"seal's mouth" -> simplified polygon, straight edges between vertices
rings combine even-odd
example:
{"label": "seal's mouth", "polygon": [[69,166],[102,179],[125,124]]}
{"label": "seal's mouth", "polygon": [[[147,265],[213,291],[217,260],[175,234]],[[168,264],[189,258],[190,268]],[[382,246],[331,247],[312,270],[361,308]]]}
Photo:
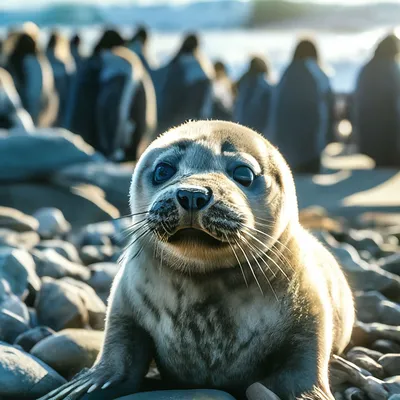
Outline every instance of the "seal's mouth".
{"label": "seal's mouth", "polygon": [[193,228],[185,228],[179,230],[168,238],[168,242],[172,244],[189,243],[194,244],[198,244],[209,247],[220,247],[226,244],[224,242],[212,236],[206,232],[202,230]]}

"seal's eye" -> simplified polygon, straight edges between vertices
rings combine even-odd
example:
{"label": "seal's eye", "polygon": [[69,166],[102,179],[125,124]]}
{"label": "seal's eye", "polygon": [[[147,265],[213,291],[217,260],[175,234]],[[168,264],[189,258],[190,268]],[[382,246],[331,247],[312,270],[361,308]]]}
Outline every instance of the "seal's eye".
{"label": "seal's eye", "polygon": [[234,170],[233,175],[233,179],[242,185],[246,187],[250,187],[254,180],[254,174],[252,170],[249,167],[245,166],[239,166]]}
{"label": "seal's eye", "polygon": [[153,179],[155,183],[162,183],[168,180],[176,173],[176,169],[172,166],[166,163],[161,163],[159,164],[158,164],[154,172]]}

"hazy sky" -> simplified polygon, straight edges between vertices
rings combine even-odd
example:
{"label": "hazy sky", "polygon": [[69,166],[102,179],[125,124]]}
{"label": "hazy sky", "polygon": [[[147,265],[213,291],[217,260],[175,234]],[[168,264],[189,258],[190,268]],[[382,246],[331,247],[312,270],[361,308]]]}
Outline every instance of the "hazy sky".
{"label": "hazy sky", "polygon": [[[80,2],[80,3],[84,2],[97,4],[119,4],[123,3],[136,4],[140,4],[144,5],[165,3],[172,4],[183,4],[198,0],[7,0],[0,0],[1,6],[0,4],[0,9],[5,6],[5,7],[9,8],[25,6],[39,6],[54,3]],[[308,0],[320,3],[329,3],[352,4],[363,4],[367,3],[380,2],[380,0]],[[400,2],[400,0],[384,0],[391,2]],[[301,0],[293,0],[296,1],[303,1]],[[244,1],[248,0],[241,0]]]}

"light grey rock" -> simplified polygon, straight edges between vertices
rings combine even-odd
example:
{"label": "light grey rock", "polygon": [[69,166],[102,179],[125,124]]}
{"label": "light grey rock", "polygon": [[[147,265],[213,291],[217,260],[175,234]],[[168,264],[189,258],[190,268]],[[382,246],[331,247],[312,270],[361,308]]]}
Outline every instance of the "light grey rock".
{"label": "light grey rock", "polygon": [[74,286],[61,280],[57,281],[48,277],[44,277],[42,283],[42,287],[36,300],[35,307],[37,311],[39,322],[42,325],[47,326],[57,331],[67,328],[84,328],[88,327],[89,321],[88,311],[82,299],[79,295],[79,290]]}
{"label": "light grey rock", "polygon": [[110,246],[84,246],[79,250],[81,260],[85,265],[89,265],[97,263],[106,262],[110,261],[112,257],[116,250]]}
{"label": "light grey rock", "polygon": [[400,354],[386,354],[379,359],[379,362],[382,366],[386,373],[389,377],[400,375]]}
{"label": "light grey rock", "polygon": [[53,249],[46,249],[41,251],[37,250],[31,252],[36,265],[36,270],[39,277],[51,277],[55,279],[60,279],[64,277],[72,277],[80,280],[87,281],[90,277],[90,271],[85,267],[76,263],[74,263],[65,258]]}
{"label": "light grey rock", "polygon": [[[17,208],[27,214],[32,214],[40,208],[45,207],[57,208],[63,211],[64,216],[74,229],[82,228],[88,224],[120,217],[117,209],[105,200],[103,195],[94,188],[82,187],[80,184],[72,187],[63,187],[47,182],[16,182],[2,185],[0,192],[0,204]],[[29,192],[29,201],[25,200]],[[127,199],[127,190],[124,195]]]}
{"label": "light grey rock", "polygon": [[397,343],[391,340],[385,339],[380,339],[371,344],[371,348],[380,352],[384,354],[399,353],[400,355],[400,345]]}
{"label": "light grey rock", "polygon": [[18,249],[0,248],[0,279],[6,280],[9,284],[13,293],[19,297],[24,297],[27,293],[29,284],[37,292],[40,288],[40,281],[35,271],[35,264],[31,256],[28,252]]}
{"label": "light grey rock", "polygon": [[399,276],[400,274],[400,253],[397,253],[390,256],[383,258],[380,259],[378,263],[381,268],[389,272]]}
{"label": "light grey rock", "polygon": [[0,309],[0,340],[9,343],[13,343],[18,336],[23,333],[30,329],[24,320],[17,315],[4,309]]}
{"label": "light grey rock", "polygon": [[349,357],[350,357],[354,354],[359,354],[364,355],[364,354],[376,361],[380,361],[379,360],[383,355],[383,354],[377,351],[372,350],[364,347],[358,346],[354,347],[347,353],[348,358]]}
{"label": "light grey rock", "polygon": [[13,231],[9,229],[0,228],[0,246],[11,247],[15,248],[28,249],[28,250],[32,248],[38,244],[40,240],[39,236],[36,232],[32,231],[24,232],[19,232]]}
{"label": "light grey rock", "polygon": [[101,223],[90,224],[85,227],[75,239],[78,247],[91,246],[112,246],[111,238],[115,236],[117,232],[113,222],[110,221],[100,222]]}
{"label": "light grey rock", "polygon": [[399,395],[400,393],[400,376],[395,376],[385,379],[384,388],[388,391],[390,395]]}
{"label": "light grey rock", "polygon": [[15,209],[7,207],[0,207],[0,228],[8,229],[13,231],[20,232],[36,231],[39,225],[39,223],[36,219],[21,212]]}
{"label": "light grey rock", "polygon": [[79,329],[66,329],[41,341],[32,348],[31,353],[68,379],[72,378],[76,374],[84,368],[90,368],[94,363],[101,349],[104,337],[104,332]]}
{"label": "light grey rock", "polygon": [[56,239],[54,240],[46,240],[39,243],[35,248],[39,250],[52,249],[65,258],[74,263],[80,264],[81,262],[80,257],[79,259],[79,254],[76,248],[73,244],[66,241]]}
{"label": "light grey rock", "polygon": [[356,365],[365,370],[370,372],[374,376],[381,379],[385,377],[385,372],[382,366],[376,361],[367,355],[355,352],[347,354],[347,359]]}
{"label": "light grey rock", "polygon": [[8,398],[22,398],[20,397],[38,398],[57,388],[67,381],[63,378],[52,369],[36,358],[16,348],[5,343],[0,343],[0,396]]}
{"label": "light grey rock", "polygon": [[89,266],[89,270],[91,271],[91,276],[87,283],[98,293],[104,293],[108,294],[110,291],[112,283],[120,268],[120,265],[115,263],[97,263]]}
{"label": "light grey rock", "polygon": [[37,344],[42,341],[46,338],[55,334],[53,330],[47,327],[40,326],[29,330],[19,335],[15,340],[14,345],[20,346],[24,351],[29,352]]}
{"label": "light grey rock", "polygon": [[396,303],[390,301],[380,293],[376,291],[370,291],[372,292],[360,293],[355,293],[355,301],[357,312],[357,317],[360,321],[369,323],[370,322],[377,322],[389,325],[400,325],[400,306]]}
{"label": "light grey rock", "polygon": [[382,235],[376,232],[369,230],[349,230],[349,232],[347,233],[345,241],[354,247],[359,251],[367,251],[374,257],[379,256],[381,251],[381,247],[384,242]]}
{"label": "light grey rock", "polygon": [[75,280],[71,278],[63,278],[60,282],[66,283],[76,288],[77,290],[77,296],[79,296],[85,306],[88,313],[90,326],[94,329],[100,330],[104,330],[106,311],[106,307],[104,303],[98,296],[94,290],[90,286],[83,282]]}
{"label": "light grey rock", "polygon": [[30,324],[30,317],[28,308],[25,303],[22,302],[21,299],[12,293],[10,293],[10,295],[0,303],[0,309],[4,309],[18,316],[28,325]]}
{"label": "light grey rock", "polygon": [[71,227],[69,223],[65,218],[61,210],[54,208],[43,208],[36,211],[33,216],[39,221],[38,233],[42,238],[47,239],[51,239],[56,237],[60,237],[66,234],[70,231]]}

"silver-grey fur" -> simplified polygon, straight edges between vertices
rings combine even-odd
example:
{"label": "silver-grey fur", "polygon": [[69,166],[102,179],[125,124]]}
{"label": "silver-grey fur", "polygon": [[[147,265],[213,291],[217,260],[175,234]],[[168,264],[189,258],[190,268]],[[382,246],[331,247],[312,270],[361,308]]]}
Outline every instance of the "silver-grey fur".
{"label": "silver-grey fur", "polygon": [[[76,399],[86,392],[127,382],[131,393],[140,391],[151,360],[155,359],[166,387],[183,388],[218,388],[243,398],[247,387],[256,382],[261,382],[284,400],[298,398],[332,398],[328,380],[328,365],[331,354],[342,352],[349,341],[354,320],[354,311],[351,293],[342,271],[333,256],[312,236],[300,226],[294,185],[290,170],[278,151],[259,135],[249,129],[230,123],[217,121],[209,122],[200,121],[187,123],[166,133],[149,147],[140,159],[133,175],[130,196],[133,219],[132,228],[132,242],[126,252],[121,269],[114,282],[109,300],[104,348],[93,368],[42,399]],[[176,193],[180,188],[212,191],[210,203],[203,210],[190,214],[176,202]],[[231,171],[238,165],[249,165],[257,176],[250,187],[243,187],[233,179]],[[155,168],[162,161],[176,166],[176,173],[167,183],[155,185],[152,179]],[[207,233],[207,239],[195,234],[200,231]]]}

